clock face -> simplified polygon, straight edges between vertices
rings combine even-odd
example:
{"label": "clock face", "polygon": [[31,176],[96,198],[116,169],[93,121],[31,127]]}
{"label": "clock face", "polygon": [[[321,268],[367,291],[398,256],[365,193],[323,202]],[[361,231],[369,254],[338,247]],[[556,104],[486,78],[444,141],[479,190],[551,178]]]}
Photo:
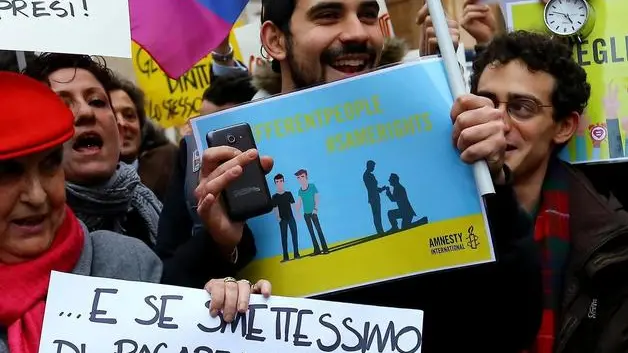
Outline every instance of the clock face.
{"label": "clock face", "polygon": [[589,16],[589,10],[586,0],[550,0],[546,6],[545,11],[545,21],[548,28],[557,35],[567,36],[576,34],[579,30],[583,28]]}

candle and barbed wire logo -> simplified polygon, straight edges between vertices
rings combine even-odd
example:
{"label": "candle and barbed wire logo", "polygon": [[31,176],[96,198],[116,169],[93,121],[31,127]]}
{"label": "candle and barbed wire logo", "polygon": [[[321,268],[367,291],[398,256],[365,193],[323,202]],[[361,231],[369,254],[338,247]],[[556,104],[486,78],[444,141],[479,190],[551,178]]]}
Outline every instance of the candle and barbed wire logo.
{"label": "candle and barbed wire logo", "polygon": [[481,244],[479,240],[480,238],[475,232],[474,226],[470,225],[467,229],[466,232],[462,230],[448,234],[439,235],[429,238],[429,248],[432,255],[437,255],[466,250],[466,249],[477,250]]}
{"label": "candle and barbed wire logo", "polygon": [[474,227],[470,226],[467,231],[467,235],[466,238],[467,242],[466,245],[470,248],[476,250],[480,244],[478,236],[474,234]]}

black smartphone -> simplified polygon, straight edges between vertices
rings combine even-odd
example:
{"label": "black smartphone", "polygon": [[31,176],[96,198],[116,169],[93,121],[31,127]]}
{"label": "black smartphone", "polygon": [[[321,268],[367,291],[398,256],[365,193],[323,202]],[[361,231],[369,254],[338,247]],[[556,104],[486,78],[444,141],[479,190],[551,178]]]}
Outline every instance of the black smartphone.
{"label": "black smartphone", "polygon": [[[261,163],[258,156],[257,160],[250,163],[243,168],[243,173],[236,179],[231,182],[222,192],[222,197],[225,204],[227,213],[232,220],[239,221],[244,221],[248,219],[268,213],[273,209],[272,201],[269,189]],[[225,146],[230,146],[238,149],[243,152],[252,149],[257,149],[252,131],[249,124],[242,123],[231,126],[211,131],[206,136],[207,142],[209,147]]]}

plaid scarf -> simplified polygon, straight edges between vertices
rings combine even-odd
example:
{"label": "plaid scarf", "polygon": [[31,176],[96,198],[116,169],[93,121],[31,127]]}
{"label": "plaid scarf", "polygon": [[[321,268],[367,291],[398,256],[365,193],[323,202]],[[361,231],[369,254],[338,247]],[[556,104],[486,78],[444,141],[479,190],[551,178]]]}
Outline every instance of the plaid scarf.
{"label": "plaid scarf", "polygon": [[570,249],[569,212],[568,180],[565,168],[559,161],[550,164],[542,189],[540,209],[536,216],[534,237],[540,248],[543,284],[543,312],[541,326],[534,345],[527,353],[552,353],[557,329],[556,318],[560,309],[563,286],[564,269],[567,262],[567,258]]}

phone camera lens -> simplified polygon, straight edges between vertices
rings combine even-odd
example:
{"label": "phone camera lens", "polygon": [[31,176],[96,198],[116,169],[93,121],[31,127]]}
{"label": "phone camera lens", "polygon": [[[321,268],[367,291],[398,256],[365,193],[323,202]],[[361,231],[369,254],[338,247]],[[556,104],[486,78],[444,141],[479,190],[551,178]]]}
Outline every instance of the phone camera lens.
{"label": "phone camera lens", "polygon": [[231,144],[234,144],[236,141],[236,137],[233,135],[230,134],[226,136],[227,142]]}

